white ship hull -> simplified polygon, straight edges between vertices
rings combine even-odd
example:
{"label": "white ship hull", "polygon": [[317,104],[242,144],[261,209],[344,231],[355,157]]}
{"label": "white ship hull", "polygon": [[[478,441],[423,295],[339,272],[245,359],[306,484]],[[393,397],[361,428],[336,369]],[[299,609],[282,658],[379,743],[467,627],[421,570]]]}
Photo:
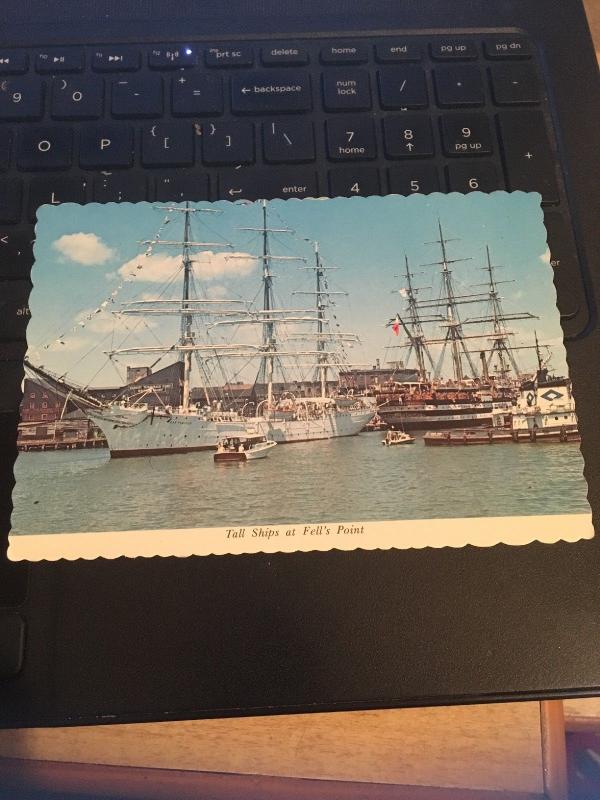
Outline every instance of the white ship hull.
{"label": "white ship hull", "polygon": [[256,427],[260,435],[280,444],[287,443],[320,440],[357,435],[373,417],[375,410],[362,408],[347,410],[327,410],[323,415],[313,419],[302,419],[252,418],[252,425]]}
{"label": "white ship hull", "polygon": [[108,446],[112,457],[123,457],[157,455],[192,452],[216,449],[219,438],[225,436],[247,436],[247,427],[244,421],[214,418],[197,413],[171,412],[117,408],[110,407],[104,411],[89,411],[88,414],[93,423],[98,426],[107,439]]}
{"label": "white ship hull", "polygon": [[329,409],[316,418],[302,419],[267,419],[262,417],[238,418],[226,415],[161,411],[114,406],[101,411],[88,411],[90,418],[106,437],[111,457],[125,457],[172,454],[216,449],[219,439],[228,436],[261,436],[278,443],[302,442],[357,435],[370,420],[375,412],[367,408],[343,410]]}

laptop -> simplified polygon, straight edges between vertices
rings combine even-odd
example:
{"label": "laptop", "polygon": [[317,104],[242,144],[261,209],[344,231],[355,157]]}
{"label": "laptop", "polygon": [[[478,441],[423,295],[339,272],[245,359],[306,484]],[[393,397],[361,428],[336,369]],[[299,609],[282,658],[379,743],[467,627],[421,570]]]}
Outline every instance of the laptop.
{"label": "laptop", "polygon": [[[597,574],[600,551],[591,521],[600,492],[597,425],[598,161],[595,134],[600,96],[596,59],[582,3],[374,0],[368,6],[356,0],[85,2],[28,0],[0,10],[0,370],[2,560],[0,564],[0,721],[4,727],[121,722],[579,696],[599,691]],[[355,360],[350,322],[380,347]],[[86,342],[123,371],[111,377],[86,352]],[[177,337],[165,347],[161,319],[176,316]],[[144,312],[145,340],[129,325]],[[507,486],[500,500],[488,499],[488,486]],[[107,325],[118,318],[125,343]]]}

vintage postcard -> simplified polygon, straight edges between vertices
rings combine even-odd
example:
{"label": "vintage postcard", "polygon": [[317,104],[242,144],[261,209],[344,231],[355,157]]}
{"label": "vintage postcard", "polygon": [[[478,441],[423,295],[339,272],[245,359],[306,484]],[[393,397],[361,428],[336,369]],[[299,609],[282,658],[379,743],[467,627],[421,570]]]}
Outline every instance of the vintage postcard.
{"label": "vintage postcard", "polygon": [[44,205],[38,213],[26,371],[18,443],[9,558],[16,560],[289,552],[338,549],[411,548],[569,541],[593,537],[575,403],[563,343],[539,194],[500,193],[185,204]]}

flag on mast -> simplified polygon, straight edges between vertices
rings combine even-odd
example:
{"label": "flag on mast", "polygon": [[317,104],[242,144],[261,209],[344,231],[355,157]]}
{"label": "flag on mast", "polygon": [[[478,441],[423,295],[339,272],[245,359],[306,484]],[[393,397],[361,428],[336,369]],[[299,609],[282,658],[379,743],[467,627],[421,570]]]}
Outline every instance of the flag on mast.
{"label": "flag on mast", "polygon": [[396,315],[391,327],[394,334],[397,336],[400,334],[400,320],[399,315]]}

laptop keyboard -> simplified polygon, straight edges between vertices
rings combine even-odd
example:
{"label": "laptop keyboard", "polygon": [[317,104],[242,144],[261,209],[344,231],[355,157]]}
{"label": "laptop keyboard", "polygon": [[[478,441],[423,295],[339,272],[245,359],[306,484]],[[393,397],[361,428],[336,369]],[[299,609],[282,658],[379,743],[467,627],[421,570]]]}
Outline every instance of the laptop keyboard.
{"label": "laptop keyboard", "polygon": [[536,50],[526,36],[516,34],[441,36],[412,35],[355,38],[142,45],[117,45],[0,50],[0,284],[5,311],[0,317],[0,341],[25,339],[34,222],[37,208],[43,203],[231,200],[273,198],[515,190],[540,192],[545,208],[553,207],[549,232],[553,260],[562,262],[560,308],[566,336],[578,335],[587,325],[588,313],[564,192],[545,87]]}

